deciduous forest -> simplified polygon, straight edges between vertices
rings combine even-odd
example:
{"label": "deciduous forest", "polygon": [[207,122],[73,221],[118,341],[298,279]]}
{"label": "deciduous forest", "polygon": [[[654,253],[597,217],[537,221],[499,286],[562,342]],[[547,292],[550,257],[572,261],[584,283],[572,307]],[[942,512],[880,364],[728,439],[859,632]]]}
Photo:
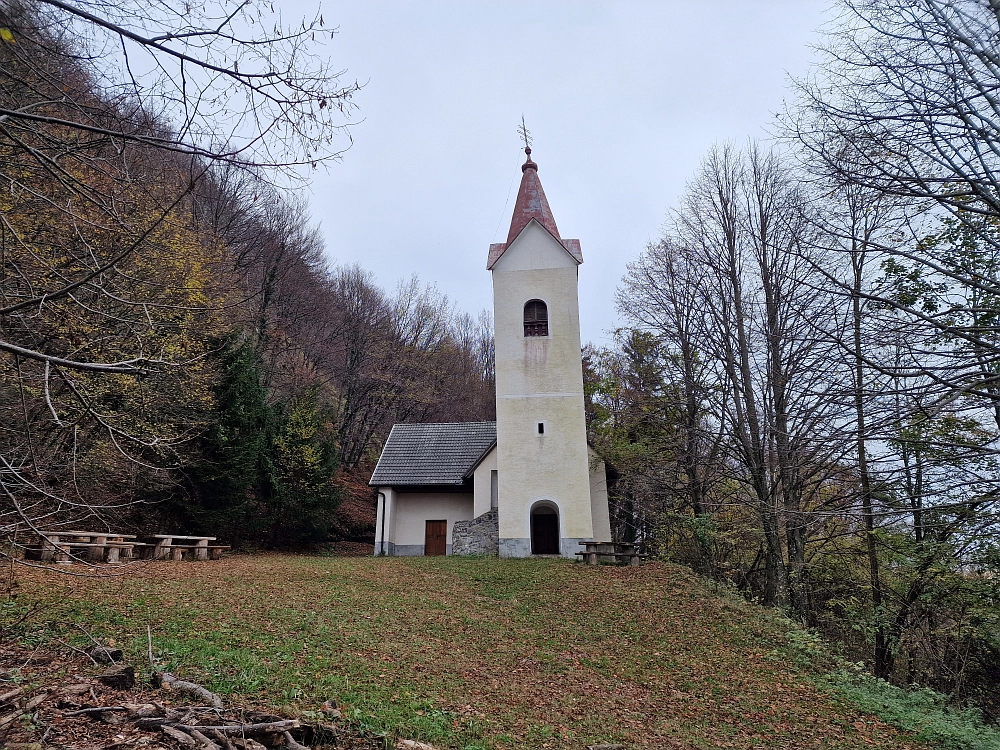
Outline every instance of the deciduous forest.
{"label": "deciduous forest", "polygon": [[623,321],[614,346],[588,349],[586,361],[590,437],[616,474],[612,497],[615,533],[732,584],[763,604],[787,608],[801,623],[821,629],[880,677],[902,684],[921,684],[983,707],[995,721],[1000,710],[1000,546],[998,542],[1000,415],[998,320],[1000,293],[1000,112],[999,3],[926,0],[842,0],[837,21],[827,33],[814,75],[798,82],[769,142],[719,145],[707,154],[659,237],[632,263],[616,297]]}
{"label": "deciduous forest", "polygon": [[324,28],[322,17],[291,31],[261,29],[264,5],[244,4],[226,17],[219,6],[192,13],[184,4],[13,2],[0,5],[0,391],[0,527],[10,541],[20,532],[59,523],[75,528],[106,524],[148,529],[164,526],[220,535],[236,544],[273,547],[368,535],[372,513],[365,502],[337,509],[360,492],[364,502],[371,457],[394,421],[489,419],[493,412],[491,322],[459,312],[437,289],[414,278],[387,292],[362,268],[330,265],[304,207],[287,190],[306,168],[336,156],[333,134],[343,134],[355,85],[343,84],[310,47]]}

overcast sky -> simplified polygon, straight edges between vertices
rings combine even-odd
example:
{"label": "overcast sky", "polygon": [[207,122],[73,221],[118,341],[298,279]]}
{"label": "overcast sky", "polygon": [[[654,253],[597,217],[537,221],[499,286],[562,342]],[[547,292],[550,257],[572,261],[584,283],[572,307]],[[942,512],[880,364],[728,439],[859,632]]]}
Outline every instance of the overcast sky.
{"label": "overcast sky", "polygon": [[[490,275],[485,269],[488,245],[505,239],[523,158],[516,130],[523,113],[534,140],[533,157],[562,236],[581,240],[585,262],[579,273],[583,341],[607,342],[607,332],[618,325],[613,295],[628,262],[659,234],[666,215],[712,143],[760,138],[789,93],[788,76],[807,72],[818,30],[828,19],[830,0],[661,0],[657,2],[500,2],[474,2],[357,0],[322,3],[325,22],[339,26],[339,36],[327,47],[335,64],[347,70],[345,79],[362,81],[352,148],[325,174],[316,174],[309,197],[313,217],[322,229],[330,259],[341,264],[361,263],[386,288],[415,273],[472,313],[492,306]],[[285,0],[281,9],[304,16],[316,3]]]}

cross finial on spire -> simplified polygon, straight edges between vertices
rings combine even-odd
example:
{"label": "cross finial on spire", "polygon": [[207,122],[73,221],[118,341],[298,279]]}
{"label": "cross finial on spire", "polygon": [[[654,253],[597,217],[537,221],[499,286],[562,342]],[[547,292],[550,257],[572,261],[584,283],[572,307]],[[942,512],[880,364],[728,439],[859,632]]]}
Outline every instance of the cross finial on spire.
{"label": "cross finial on spire", "polygon": [[523,113],[522,115],[522,122],[517,131],[519,135],[522,139],[525,145],[524,151],[530,158],[532,138],[530,132],[526,127]]}
{"label": "cross finial on spire", "polygon": [[531,159],[531,148],[532,138],[530,132],[526,127],[523,113],[522,116],[522,122],[518,129],[518,133],[525,145],[524,150],[527,158],[525,163],[522,166],[522,172],[530,168],[537,170],[537,166]]}

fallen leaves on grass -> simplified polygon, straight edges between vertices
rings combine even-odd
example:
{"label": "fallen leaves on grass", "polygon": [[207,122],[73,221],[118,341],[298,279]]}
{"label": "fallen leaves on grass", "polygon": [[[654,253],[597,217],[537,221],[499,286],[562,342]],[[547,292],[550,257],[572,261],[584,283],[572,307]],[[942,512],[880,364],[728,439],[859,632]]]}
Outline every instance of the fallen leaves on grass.
{"label": "fallen leaves on grass", "polygon": [[71,586],[36,571],[28,571],[36,595],[60,600],[64,619],[117,628],[123,649],[144,652],[146,622],[153,622],[154,640],[165,670],[177,664],[212,690],[258,705],[283,705],[299,711],[337,696],[344,719],[362,728],[449,747],[554,748],[578,750],[585,745],[624,744],[631,750],[662,748],[905,749],[918,747],[908,736],[822,693],[808,681],[809,668],[798,665],[786,652],[786,626],[767,611],[717,593],[685,569],[660,563],[633,568],[592,567],[559,561],[440,558],[316,558],[270,555],[231,558],[206,564],[164,562],[117,581],[74,581]]}

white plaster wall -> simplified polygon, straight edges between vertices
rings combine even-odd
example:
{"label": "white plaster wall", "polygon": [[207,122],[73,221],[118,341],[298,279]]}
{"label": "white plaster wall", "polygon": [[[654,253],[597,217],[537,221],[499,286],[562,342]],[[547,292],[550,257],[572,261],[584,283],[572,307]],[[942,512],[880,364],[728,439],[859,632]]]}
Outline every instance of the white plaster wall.
{"label": "white plaster wall", "polygon": [[[593,527],[582,379],[576,261],[546,230],[533,222],[528,225],[508,248],[493,269],[496,346],[499,505],[500,539],[527,539],[530,535],[528,508],[537,500],[548,499],[559,505],[561,534],[565,538],[592,539]],[[523,306],[529,299],[542,299],[548,306],[549,337],[527,337],[523,335]],[[537,422],[545,422],[545,435],[537,435]]]}
{"label": "white plaster wall", "polygon": [[474,494],[474,516],[477,517],[491,510],[491,472],[497,470],[497,450],[495,446],[475,470],[473,474]]}
{"label": "white plaster wall", "polygon": [[[582,378],[577,267],[575,260],[545,229],[532,221],[518,236],[493,268],[497,396],[551,394],[582,395]],[[529,299],[541,299],[548,307],[549,337],[524,337],[523,332],[523,306]],[[552,263],[550,267],[524,268],[528,261],[535,264]]]}
{"label": "white plaster wall", "polygon": [[610,518],[605,464],[597,455],[593,449],[588,448],[588,453],[590,468],[590,493],[593,523],[593,541],[611,541]]}
{"label": "white plaster wall", "polygon": [[427,520],[447,520],[447,538],[450,542],[454,522],[473,519],[473,497],[471,493],[395,493],[394,504],[394,517],[391,540],[395,546],[424,546],[426,529],[425,524]]}
{"label": "white plaster wall", "polygon": [[[383,504],[382,497],[377,496],[377,510],[374,555],[390,554],[389,545],[392,541],[392,530],[394,518],[394,507],[396,492],[390,487],[378,487],[377,492],[385,494],[385,521],[383,526]],[[385,545],[383,545],[383,532]]]}
{"label": "white plaster wall", "polygon": [[[555,501],[562,511],[560,521],[563,536],[575,538],[589,538],[593,535],[590,485],[582,397],[578,400],[570,398],[513,399],[498,403],[498,436],[500,447],[498,462],[500,525],[500,538],[528,538],[527,508],[536,501],[546,499]],[[540,419],[546,423],[545,435],[537,435],[536,424]]]}

